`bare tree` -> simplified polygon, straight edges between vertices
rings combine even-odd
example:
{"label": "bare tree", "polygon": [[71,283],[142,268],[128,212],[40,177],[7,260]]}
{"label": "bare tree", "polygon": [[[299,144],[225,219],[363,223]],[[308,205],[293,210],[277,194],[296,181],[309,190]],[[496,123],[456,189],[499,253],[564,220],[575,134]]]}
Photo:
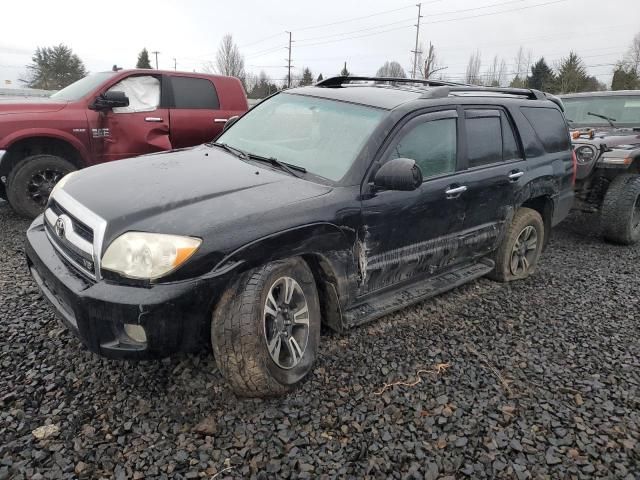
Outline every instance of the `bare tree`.
{"label": "bare tree", "polygon": [[215,64],[209,64],[205,66],[205,70],[212,71],[219,74],[239,78],[244,84],[245,80],[244,58],[241,54],[237,46],[234,42],[231,34],[226,34],[222,39],[216,55]]}
{"label": "bare tree", "polygon": [[506,78],[506,63],[504,59],[499,59],[496,54],[493,59],[492,63],[487,71],[484,75],[484,80],[483,84],[489,86],[493,86],[495,87],[504,85]]}
{"label": "bare tree", "polygon": [[[440,65],[442,64],[436,53],[435,47],[429,42],[429,49],[425,48],[424,44],[420,44],[417,62],[418,68],[416,74],[417,77],[426,79],[433,78],[436,73],[446,69],[448,67]],[[413,62],[413,57],[411,57],[411,62]]]}
{"label": "bare tree", "polygon": [[378,77],[387,77],[402,78],[406,78],[406,74],[403,68],[398,62],[394,61],[387,61],[377,70],[376,75]]}
{"label": "bare tree", "polygon": [[529,74],[529,70],[532,63],[532,50],[525,51],[524,48],[520,46],[514,59],[514,72],[513,70],[514,77],[511,82],[510,86],[515,87],[526,87],[526,80]]}
{"label": "bare tree", "polygon": [[634,72],[636,76],[640,77],[640,32],[635,35],[635,36],[624,58],[624,62],[628,70],[629,71]]}
{"label": "bare tree", "polygon": [[466,70],[465,79],[466,83],[473,84],[480,84],[481,82],[480,76],[481,60],[481,54],[479,50],[470,56]]}

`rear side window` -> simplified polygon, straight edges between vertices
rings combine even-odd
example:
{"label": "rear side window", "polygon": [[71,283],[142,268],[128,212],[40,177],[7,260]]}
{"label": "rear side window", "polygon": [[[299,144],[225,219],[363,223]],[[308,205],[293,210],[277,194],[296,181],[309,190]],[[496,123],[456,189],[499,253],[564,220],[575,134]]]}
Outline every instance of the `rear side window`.
{"label": "rear side window", "polygon": [[568,130],[562,114],[556,109],[550,108],[521,107],[521,111],[532,127],[547,153],[555,153],[571,149]]}
{"label": "rear side window", "polygon": [[215,88],[212,82],[206,79],[183,77],[171,77],[171,82],[174,100],[174,108],[179,109],[219,109],[219,99]]}
{"label": "rear side window", "polygon": [[[493,115],[472,116],[466,119],[466,134],[469,168],[472,168],[495,163],[502,161],[502,152],[503,148],[501,120],[499,114]],[[467,113],[468,116],[473,114]]]}
{"label": "rear side window", "polygon": [[454,117],[420,123],[403,135],[401,139],[392,151],[391,158],[409,158],[415,160],[421,171],[424,178],[432,177],[454,172],[456,169],[457,121]]}

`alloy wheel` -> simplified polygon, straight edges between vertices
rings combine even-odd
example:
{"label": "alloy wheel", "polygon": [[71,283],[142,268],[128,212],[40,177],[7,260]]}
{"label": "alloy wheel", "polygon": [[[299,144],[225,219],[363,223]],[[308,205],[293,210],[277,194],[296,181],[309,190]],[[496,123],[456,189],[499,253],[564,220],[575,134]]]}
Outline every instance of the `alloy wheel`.
{"label": "alloy wheel", "polygon": [[530,269],[531,265],[535,258],[538,242],[538,235],[536,229],[532,226],[528,224],[520,233],[517,238],[511,253],[510,269],[513,275],[519,275],[524,274]]}
{"label": "alloy wheel", "polygon": [[42,207],[45,207],[50,194],[56,184],[64,175],[64,173],[60,171],[52,169],[45,169],[35,173],[28,182],[27,187],[27,193],[31,201]]}
{"label": "alloy wheel", "polygon": [[290,369],[299,364],[304,355],[309,338],[309,310],[307,300],[302,289],[296,280],[290,277],[281,277],[274,282],[270,288],[264,304],[264,337],[270,355],[273,361],[282,369]]}

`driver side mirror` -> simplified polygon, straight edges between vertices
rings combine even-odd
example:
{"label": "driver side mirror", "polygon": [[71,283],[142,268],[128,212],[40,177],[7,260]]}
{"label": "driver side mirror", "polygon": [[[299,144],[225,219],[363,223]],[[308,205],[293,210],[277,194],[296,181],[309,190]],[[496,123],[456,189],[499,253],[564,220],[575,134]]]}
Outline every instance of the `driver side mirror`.
{"label": "driver side mirror", "polygon": [[109,109],[121,107],[125,107],[129,106],[129,99],[124,92],[120,91],[107,91],[98,96],[94,101],[88,108],[99,111],[109,110]]}
{"label": "driver side mirror", "polygon": [[236,115],[229,118],[225,123],[223,128],[223,132],[225,131],[232,125],[239,120],[240,116]]}
{"label": "driver side mirror", "polygon": [[377,188],[386,190],[407,191],[411,191],[415,190],[422,184],[423,178],[422,173],[419,167],[413,159],[405,158],[395,158],[384,163],[376,173],[374,179],[374,184]]}

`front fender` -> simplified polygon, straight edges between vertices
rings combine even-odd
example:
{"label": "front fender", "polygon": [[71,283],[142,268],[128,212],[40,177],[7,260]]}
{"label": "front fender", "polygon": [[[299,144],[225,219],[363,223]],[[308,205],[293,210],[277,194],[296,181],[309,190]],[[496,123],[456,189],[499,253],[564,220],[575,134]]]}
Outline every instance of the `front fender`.
{"label": "front fender", "polygon": [[0,149],[8,150],[13,144],[21,140],[32,138],[52,138],[66,142],[78,151],[83,160],[86,165],[90,157],[90,153],[85,146],[80,140],[69,133],[58,129],[46,128],[29,128],[27,129],[22,129],[11,133],[3,138],[0,143]]}
{"label": "front fender", "polygon": [[333,224],[322,222],[302,226],[290,229],[267,236],[240,247],[223,258],[214,268],[212,272],[213,276],[232,274],[238,274],[261,265],[274,261],[297,256],[315,258],[323,267],[325,274],[334,285],[343,305],[349,296],[349,279],[355,276],[355,258],[354,249],[356,242],[356,232],[351,229],[341,228]]}

